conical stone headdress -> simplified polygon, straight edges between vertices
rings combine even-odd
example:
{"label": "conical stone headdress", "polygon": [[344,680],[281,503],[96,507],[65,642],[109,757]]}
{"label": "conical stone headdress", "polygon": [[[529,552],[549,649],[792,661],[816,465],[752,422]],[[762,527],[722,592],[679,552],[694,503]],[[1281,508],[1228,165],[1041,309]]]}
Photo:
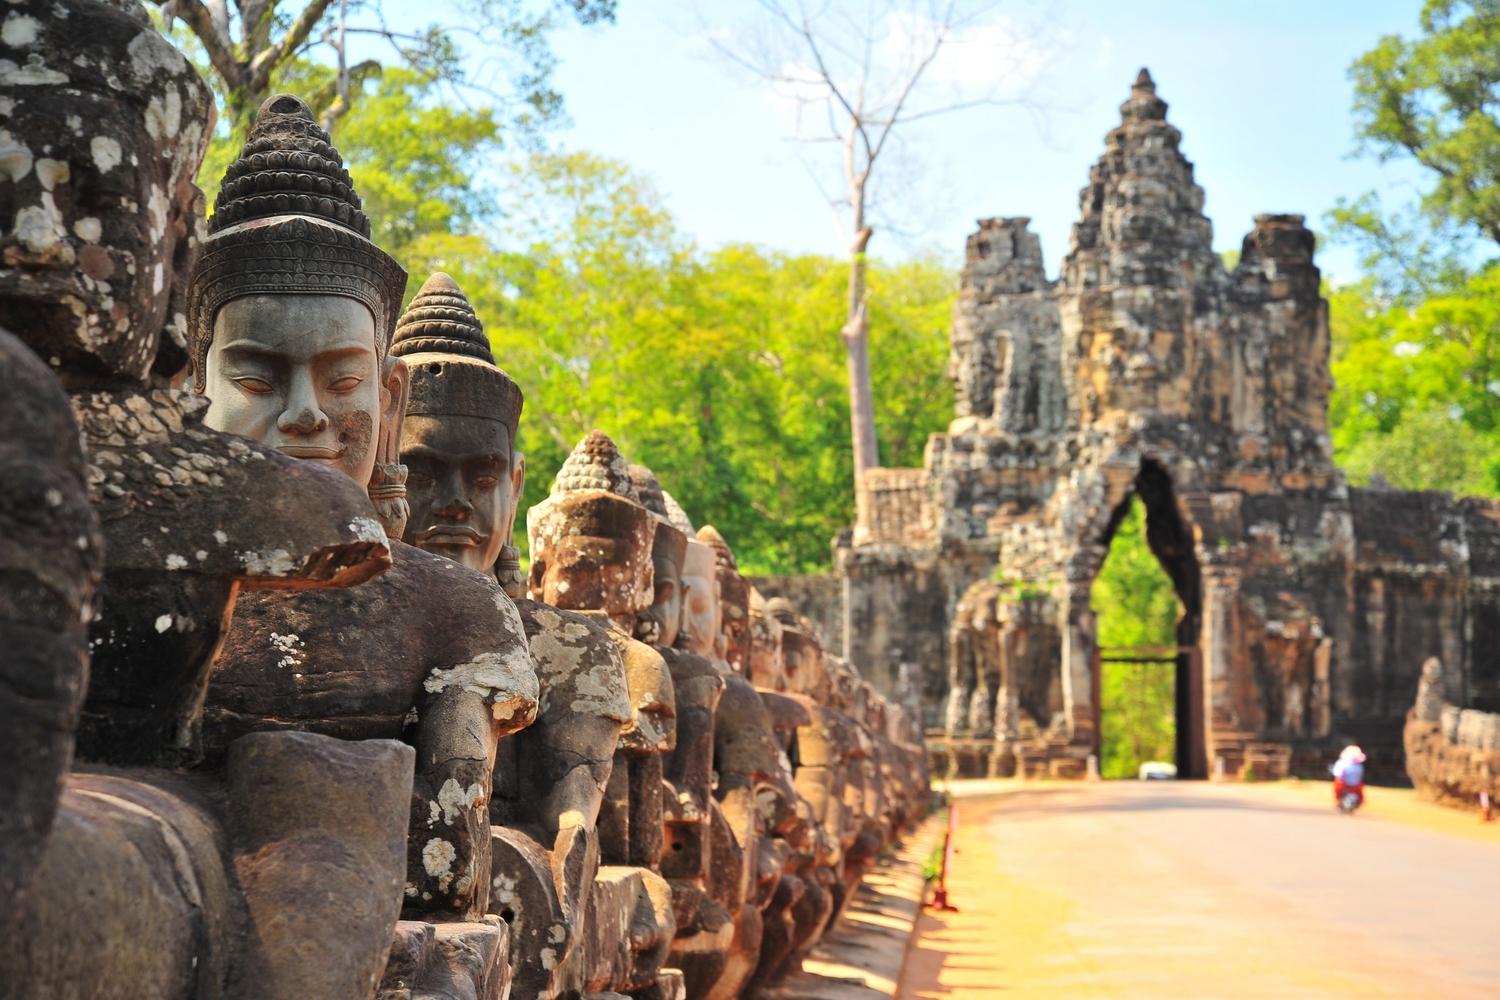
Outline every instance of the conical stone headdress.
{"label": "conical stone headdress", "polygon": [[384,357],[400,308],[408,275],[398,263],[369,240],[370,224],[341,157],[304,102],[291,94],[271,96],[261,107],[245,145],[223,179],[200,262],[189,293],[188,311],[190,343],[198,392],[205,387],[206,360],[216,314],[230,300],[256,294],[337,295],[355,299],[368,307],[375,319],[377,353]]}
{"label": "conical stone headdress", "polygon": [[438,271],[429,277],[397,323],[390,353],[406,360],[412,385],[406,415],[463,416],[497,420],[508,427],[513,444],[523,405],[523,395],[517,383],[496,365],[482,325],[466,296],[449,275]]}
{"label": "conical stone headdress", "polygon": [[612,439],[597,428],[589,432],[574,448],[558,471],[551,490],[553,496],[587,490],[604,490],[638,503],[640,498],[632,482],[626,462]]}

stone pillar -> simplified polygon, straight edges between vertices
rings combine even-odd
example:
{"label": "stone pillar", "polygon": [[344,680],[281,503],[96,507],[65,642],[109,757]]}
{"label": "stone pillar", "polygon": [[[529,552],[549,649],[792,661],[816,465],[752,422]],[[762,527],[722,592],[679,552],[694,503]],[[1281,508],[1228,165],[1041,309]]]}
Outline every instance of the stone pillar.
{"label": "stone pillar", "polygon": [[1205,681],[1203,710],[1205,731],[1204,738],[1211,769],[1215,758],[1220,754],[1220,744],[1236,730],[1232,685],[1236,617],[1235,602],[1240,583],[1240,571],[1234,567],[1207,566],[1203,575],[1203,621],[1200,643]]}
{"label": "stone pillar", "polygon": [[1071,744],[1093,748],[1097,738],[1097,711],[1093,675],[1093,658],[1096,642],[1096,618],[1090,606],[1091,579],[1068,579],[1061,617],[1063,622],[1061,667],[1066,733]]}

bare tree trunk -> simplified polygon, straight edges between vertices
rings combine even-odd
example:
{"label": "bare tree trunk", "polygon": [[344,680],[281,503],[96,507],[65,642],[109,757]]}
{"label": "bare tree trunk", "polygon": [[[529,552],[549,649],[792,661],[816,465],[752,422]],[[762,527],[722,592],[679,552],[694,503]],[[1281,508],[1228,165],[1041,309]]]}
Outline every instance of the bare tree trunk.
{"label": "bare tree trunk", "polygon": [[856,517],[855,536],[862,536],[869,531],[869,505],[862,474],[879,464],[869,352],[869,333],[866,279],[866,248],[873,231],[865,225],[857,230],[851,249],[847,312],[847,319],[841,333],[846,353],[846,363],[849,381],[851,433],[855,482]]}

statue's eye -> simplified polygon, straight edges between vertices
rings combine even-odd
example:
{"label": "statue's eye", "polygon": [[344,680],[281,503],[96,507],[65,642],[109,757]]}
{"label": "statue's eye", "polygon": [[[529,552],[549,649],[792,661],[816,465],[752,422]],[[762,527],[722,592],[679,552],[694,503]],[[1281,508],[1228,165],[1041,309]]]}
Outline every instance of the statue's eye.
{"label": "statue's eye", "polygon": [[252,376],[242,376],[233,379],[242,389],[251,394],[260,395],[271,393],[274,388],[270,383],[263,379]]}
{"label": "statue's eye", "polygon": [[329,385],[329,389],[334,392],[345,393],[352,391],[362,383],[363,379],[357,376],[351,375],[347,375],[337,379]]}

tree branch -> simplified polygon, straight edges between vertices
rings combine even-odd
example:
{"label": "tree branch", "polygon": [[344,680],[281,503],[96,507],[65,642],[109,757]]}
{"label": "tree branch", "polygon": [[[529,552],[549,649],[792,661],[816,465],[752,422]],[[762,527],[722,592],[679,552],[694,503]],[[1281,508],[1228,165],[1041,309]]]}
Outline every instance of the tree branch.
{"label": "tree branch", "polygon": [[920,60],[909,76],[893,107],[890,115],[870,155],[872,163],[883,148],[895,125],[900,119],[902,110],[921,78],[936,58],[947,38],[953,8],[951,1],[944,15],[944,21],[938,28],[932,44],[925,56]]}
{"label": "tree branch", "polygon": [[312,0],[294,20],[281,40],[258,53],[250,62],[248,90],[258,92],[268,86],[271,73],[278,67],[286,56],[303,44],[325,15],[334,0]]}
{"label": "tree branch", "polygon": [[[211,64],[229,90],[243,86],[245,67],[235,59],[230,39],[221,32],[212,12],[199,0],[177,0],[176,16],[182,19],[203,46]],[[164,6],[169,0],[156,0],[158,6]]]}

